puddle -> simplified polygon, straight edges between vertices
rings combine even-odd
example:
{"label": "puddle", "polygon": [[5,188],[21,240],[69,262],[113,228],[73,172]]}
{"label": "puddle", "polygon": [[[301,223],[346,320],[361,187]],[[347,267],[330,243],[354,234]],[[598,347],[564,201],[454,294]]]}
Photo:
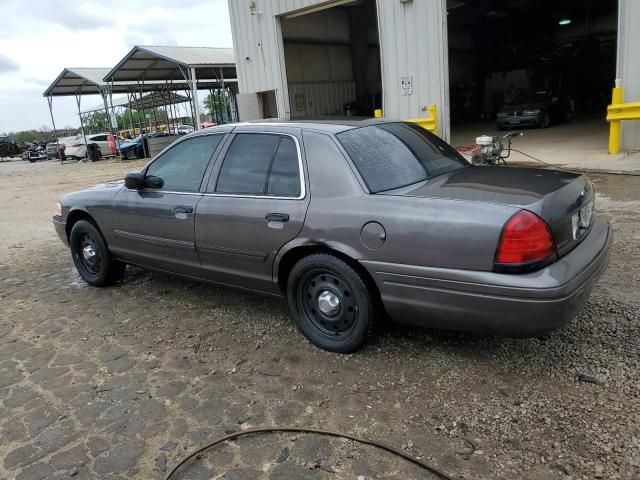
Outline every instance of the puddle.
{"label": "puddle", "polygon": [[76,288],[84,288],[89,286],[82,278],[75,268],[76,267],[72,267],[70,270],[70,283],[71,287]]}

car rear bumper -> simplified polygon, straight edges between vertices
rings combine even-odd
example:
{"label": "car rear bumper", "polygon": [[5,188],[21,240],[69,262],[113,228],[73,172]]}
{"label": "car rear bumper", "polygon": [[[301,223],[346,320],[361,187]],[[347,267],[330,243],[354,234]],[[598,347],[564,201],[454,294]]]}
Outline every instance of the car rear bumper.
{"label": "car rear bumper", "polygon": [[374,278],[380,291],[387,312],[396,322],[442,329],[470,331],[517,337],[530,337],[537,336],[561,327],[574,317],[582,308],[590,296],[591,289],[608,265],[611,236],[611,230],[608,222],[600,217],[595,217],[591,232],[576,248],[554,263],[538,271],[525,274],[508,274],[435,268],[372,262],[361,262]]}
{"label": "car rear bumper", "polygon": [[54,215],[52,219],[53,224],[55,229],[58,236],[65,245],[69,248],[69,244],[66,232],[66,224],[61,216]]}

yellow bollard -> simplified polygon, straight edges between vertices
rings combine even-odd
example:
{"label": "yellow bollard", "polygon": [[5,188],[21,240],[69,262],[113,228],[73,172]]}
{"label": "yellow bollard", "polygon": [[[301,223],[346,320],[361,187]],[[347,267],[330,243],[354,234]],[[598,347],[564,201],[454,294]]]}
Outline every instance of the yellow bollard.
{"label": "yellow bollard", "polygon": [[429,118],[433,120],[433,128],[432,133],[436,134],[438,133],[437,116],[437,109],[436,104],[428,104]]}
{"label": "yellow bollard", "polygon": [[374,112],[374,118],[382,118],[382,109],[375,109]]}
{"label": "yellow bollard", "polygon": [[[610,123],[609,151],[609,154],[618,154],[620,150],[620,141],[621,133],[620,120],[611,120]],[[612,107],[623,103],[623,87],[614,87],[612,93]]]}

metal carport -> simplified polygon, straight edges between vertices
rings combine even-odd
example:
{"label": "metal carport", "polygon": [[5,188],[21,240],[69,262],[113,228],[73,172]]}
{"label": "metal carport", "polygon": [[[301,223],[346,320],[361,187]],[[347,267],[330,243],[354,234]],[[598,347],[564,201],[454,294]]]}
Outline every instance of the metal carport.
{"label": "metal carport", "polygon": [[[83,132],[85,147],[87,143],[80,108],[82,95],[100,95],[103,100],[105,111],[110,119],[111,117],[109,111],[107,99],[108,92],[103,78],[109,70],[108,68],[65,68],[43,94],[47,99],[55,137],[57,142],[57,131],[53,114],[53,96],[75,96],[81,123],[81,128]],[[128,86],[118,84],[117,88],[123,92],[127,92]],[[62,152],[58,149],[61,161],[62,163]],[[110,124],[110,132],[113,136],[113,132]]]}
{"label": "metal carport", "polygon": [[[111,108],[115,110],[125,108],[129,108],[129,121],[131,131],[135,126],[130,110],[142,111],[152,109],[155,116],[155,110],[159,107],[168,107],[169,111],[167,115],[170,124],[170,119],[169,115],[173,114],[176,119],[178,110],[174,106],[191,101],[188,97],[171,91],[155,90],[138,98],[129,96],[111,100]],[[82,110],[81,115],[84,115],[98,111],[103,110],[103,105],[95,105],[95,106]],[[138,126],[141,130],[147,128],[138,121]],[[157,117],[155,121],[157,125]]]}
{"label": "metal carport", "polygon": [[104,82],[115,86],[120,82],[137,83],[143,91],[146,82],[185,82],[189,87],[187,91],[191,101],[195,128],[200,129],[200,110],[197,92],[198,88],[221,88],[225,93],[224,98],[226,107],[227,96],[226,91],[228,83],[237,83],[234,53],[232,48],[164,46],[135,46],[117,65],[103,77]]}

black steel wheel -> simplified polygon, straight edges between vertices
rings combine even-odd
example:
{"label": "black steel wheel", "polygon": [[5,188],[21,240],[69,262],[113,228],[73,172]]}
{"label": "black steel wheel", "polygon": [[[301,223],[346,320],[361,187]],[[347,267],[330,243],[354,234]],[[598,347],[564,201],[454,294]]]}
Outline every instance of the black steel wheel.
{"label": "black steel wheel", "polygon": [[546,128],[550,126],[551,121],[549,113],[548,112],[544,115],[541,126],[542,128]]}
{"label": "black steel wheel", "polygon": [[355,351],[361,347],[374,323],[375,311],[371,294],[360,274],[349,265],[337,257],[326,254],[314,254],[303,258],[296,263],[290,273],[287,285],[287,296],[291,315],[304,335],[317,346],[326,350],[342,353],[349,353]]}
{"label": "black steel wheel", "polygon": [[82,278],[88,283],[95,286],[109,285],[121,279],[124,275],[126,267],[124,263],[114,260],[109,252],[105,241],[100,232],[90,221],[80,220],[73,225],[69,240],[72,257],[76,268]]}

